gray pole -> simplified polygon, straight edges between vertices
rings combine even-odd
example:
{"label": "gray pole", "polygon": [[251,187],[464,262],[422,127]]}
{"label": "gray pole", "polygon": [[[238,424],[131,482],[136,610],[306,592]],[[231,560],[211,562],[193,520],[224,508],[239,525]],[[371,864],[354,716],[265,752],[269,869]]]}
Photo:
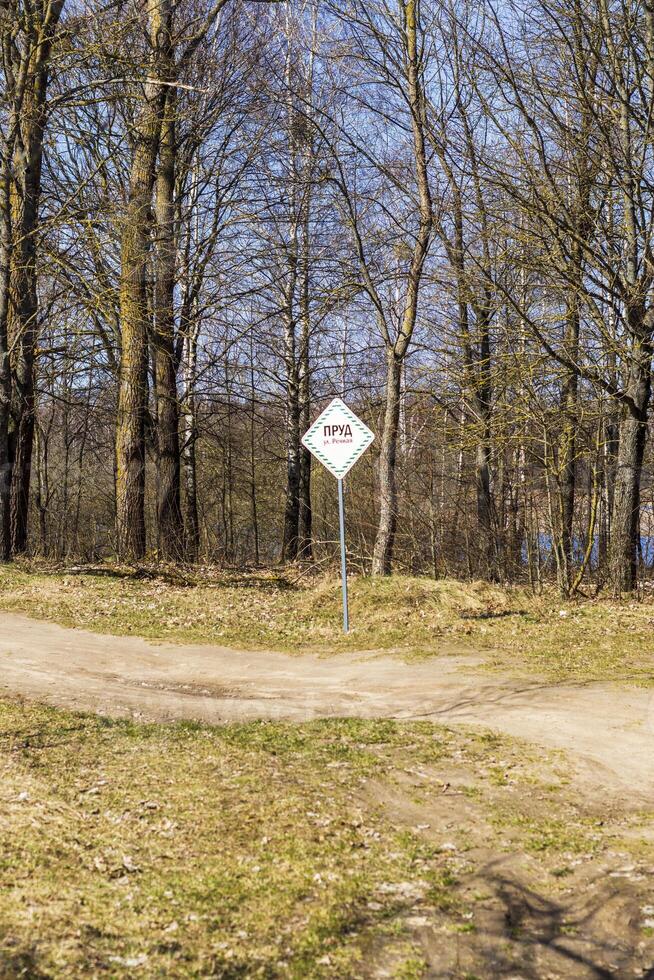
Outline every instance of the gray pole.
{"label": "gray pole", "polygon": [[342,588],[343,614],[343,629],[345,633],[349,633],[349,621],[348,602],[347,579],[346,550],[345,541],[345,521],[344,504],[343,483],[343,479],[338,479],[339,518],[340,528],[341,564]]}

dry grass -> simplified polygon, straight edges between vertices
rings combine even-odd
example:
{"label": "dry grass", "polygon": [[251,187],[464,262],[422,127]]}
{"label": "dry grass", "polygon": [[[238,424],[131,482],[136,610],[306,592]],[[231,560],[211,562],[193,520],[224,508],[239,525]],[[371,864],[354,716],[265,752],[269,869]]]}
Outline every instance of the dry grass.
{"label": "dry grass", "polygon": [[[515,930],[521,894],[542,909],[560,908],[557,921],[546,926],[559,936],[579,903],[583,909],[582,931],[602,943],[604,925],[588,916],[591,906],[599,912],[620,893],[611,931],[632,971],[653,948],[639,910],[650,901],[645,870],[654,858],[651,815],[629,814],[603,800],[584,805],[569,786],[564,760],[505,737],[449,730],[429,724],[333,720],[302,725],[262,723],[214,728],[196,725],[158,726],[109,721],[4,699],[0,706],[0,976],[10,978],[176,977],[363,978],[383,975],[414,980],[447,963],[451,977],[492,976],[500,956],[507,969],[519,973],[542,941],[544,920],[527,916]],[[608,870],[628,864],[633,881],[607,877]],[[631,832],[639,851],[632,855],[622,839]],[[605,954],[594,944],[599,968]]]}
{"label": "dry grass", "polygon": [[386,579],[353,578],[350,585],[352,632],[345,638],[340,629],[340,586],[337,577],[296,580],[289,574],[266,572],[237,575],[204,568],[185,579],[179,571],[140,573],[106,567],[82,575],[36,566],[13,567],[0,570],[0,608],[91,630],[183,642],[212,643],[245,648],[331,654],[356,649],[389,649],[409,658],[424,658],[455,649],[487,653],[487,667],[508,671],[536,671],[560,678],[608,678],[646,684],[653,678],[652,636],[654,602],[602,599],[563,603],[553,591],[537,597],[525,589],[397,576]]}
{"label": "dry grass", "polygon": [[367,778],[391,764],[423,763],[441,761],[455,751],[474,760],[489,754],[484,743],[426,725],[399,726],[384,722],[327,722],[301,726],[260,724],[213,729],[196,725],[150,726],[111,722],[6,700],[0,703],[0,758],[3,770],[0,802],[0,975],[9,976],[132,976],[137,968],[148,976],[351,976],[367,946],[403,910],[391,883],[415,877],[412,839],[397,833],[375,810],[363,811],[358,795]]}
{"label": "dry grass", "polygon": [[0,817],[0,975],[38,977],[145,976],[346,976],[368,939],[394,908],[390,897],[374,911],[366,908],[378,885],[409,874],[410,860],[401,847],[389,854],[390,833],[373,813],[364,818],[352,794],[366,774],[379,765],[367,746],[387,737],[385,726],[317,725],[297,728],[281,725],[234,726],[215,730],[193,726],[155,727],[116,723],[5,701],[0,707],[2,778]]}
{"label": "dry grass", "polygon": [[[578,959],[566,960],[565,944],[578,941],[603,975],[613,975],[617,956],[623,975],[641,976],[654,949],[649,876],[654,863],[653,817],[598,798],[586,802],[571,788],[562,758],[497,735],[454,732],[426,723],[333,720],[302,725],[263,723],[212,728],[198,725],[159,726],[110,721],[5,699],[0,704],[0,978],[170,977],[363,978],[381,975],[414,980],[440,968],[459,978],[519,973],[577,978]],[[125,569],[73,575],[56,569],[15,567],[0,572],[0,607],[88,629],[174,640],[329,653],[358,648],[394,649],[407,657],[424,657],[456,649],[484,650],[497,670],[538,670],[560,677],[621,677],[639,684],[651,678],[651,603],[597,601],[563,605],[556,598],[484,585],[404,578],[352,580],[353,634],[341,635],[338,580],[303,582],[272,574],[232,576],[207,571],[198,580],[181,581],[177,571],[137,576]]]}

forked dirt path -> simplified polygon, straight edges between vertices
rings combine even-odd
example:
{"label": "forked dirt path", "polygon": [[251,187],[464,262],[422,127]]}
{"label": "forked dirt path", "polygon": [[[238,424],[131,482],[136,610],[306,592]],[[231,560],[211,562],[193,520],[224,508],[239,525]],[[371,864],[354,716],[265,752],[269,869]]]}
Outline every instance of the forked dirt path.
{"label": "forked dirt path", "polygon": [[88,710],[114,717],[136,717],[142,720],[196,719],[212,723],[268,719],[300,721],[326,717],[380,717],[485,726],[548,747],[569,751],[579,779],[611,795],[654,801],[654,694],[651,690],[623,688],[604,683],[577,684],[501,678],[474,671],[481,657],[451,655],[411,664],[384,654],[364,653],[327,658],[287,655],[271,652],[244,652],[217,646],[155,644],[136,638],[99,635],[11,614],[0,614],[0,692],[15,693],[71,709]]}

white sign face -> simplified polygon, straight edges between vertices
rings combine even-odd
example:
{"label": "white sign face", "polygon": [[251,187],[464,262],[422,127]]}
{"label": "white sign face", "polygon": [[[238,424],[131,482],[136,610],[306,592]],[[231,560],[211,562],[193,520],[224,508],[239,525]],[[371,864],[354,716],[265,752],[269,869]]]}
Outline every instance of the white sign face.
{"label": "white sign face", "polygon": [[340,398],[335,398],[311,426],[302,439],[303,445],[338,479],[342,479],[374,440],[374,434],[346,405]]}

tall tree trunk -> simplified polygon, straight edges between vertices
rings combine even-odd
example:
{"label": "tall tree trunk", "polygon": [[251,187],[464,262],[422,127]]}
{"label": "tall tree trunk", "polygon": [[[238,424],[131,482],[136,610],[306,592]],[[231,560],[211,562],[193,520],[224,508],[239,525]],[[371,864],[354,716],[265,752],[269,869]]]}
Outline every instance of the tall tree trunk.
{"label": "tall tree trunk", "polygon": [[484,578],[493,581],[497,579],[497,564],[495,554],[495,533],[493,517],[491,482],[491,469],[490,462],[491,456],[490,443],[484,439],[480,439],[477,444],[475,456],[475,476],[477,515],[477,521],[480,534],[479,548],[480,552],[480,569]]}
{"label": "tall tree trunk", "polygon": [[[428,254],[433,224],[432,202],[429,182],[425,141],[425,117],[426,113],[422,74],[422,49],[418,42],[419,32],[419,8],[416,0],[400,0],[404,24],[407,95],[411,116],[415,172],[419,203],[419,223],[412,250],[411,259],[407,275],[406,292],[399,331],[396,338],[392,340],[385,319],[380,323],[386,349],[387,378],[385,415],[379,463],[380,509],[378,527],[373,554],[372,571],[374,575],[386,575],[391,573],[397,521],[397,493],[396,458],[401,400],[402,366],[416,325],[420,287],[425,262]],[[381,304],[377,295],[376,309],[381,310]]]}
{"label": "tall tree trunk", "polygon": [[[624,178],[621,189],[622,193],[626,301],[625,306],[626,332],[630,346],[623,416],[619,428],[619,444],[616,465],[610,548],[610,571],[613,590],[616,594],[634,589],[637,581],[639,544],[640,491],[651,389],[652,347],[652,312],[646,314],[645,303],[652,284],[645,291],[639,278],[640,252],[638,213],[640,205],[636,186],[629,93],[620,83],[620,131],[624,168]],[[650,48],[649,67],[653,67],[654,35],[650,33]],[[649,12],[650,31],[654,30],[654,19]],[[604,6],[603,13],[606,27],[606,10]]]}
{"label": "tall tree trunk", "polygon": [[47,71],[45,66],[36,78],[23,104],[20,127],[20,136],[15,152],[14,179],[12,187],[11,221],[13,234],[10,269],[8,335],[11,352],[11,378],[12,382],[10,448],[12,467],[10,513],[12,554],[25,552],[27,545],[29,497],[34,429],[34,374],[35,350],[38,333],[38,315],[36,249],[45,119],[44,103],[47,84]]}
{"label": "tall tree trunk", "polygon": [[[3,308],[4,304],[3,295],[6,291],[0,284],[0,562],[7,562],[11,556],[10,515],[11,481],[11,460],[9,438],[10,405],[11,397],[11,380],[6,329],[6,314]],[[0,262],[0,276],[3,276],[2,265],[9,260],[2,258]]]}
{"label": "tall tree trunk", "polygon": [[395,350],[391,348],[387,352],[386,396],[382,440],[379,461],[379,493],[380,513],[373,554],[372,571],[374,575],[388,575],[391,571],[397,523],[397,489],[396,462],[400,407],[401,361],[397,358]]}
{"label": "tall tree trunk", "polygon": [[[464,213],[461,193],[447,159],[441,150],[439,157],[447,171],[453,198],[452,206],[454,227],[452,241],[441,233],[455,277],[458,315],[458,328],[463,354],[463,369],[464,405],[471,419],[471,427],[476,439],[475,456],[475,491],[478,539],[476,551],[479,573],[486,578],[495,579],[499,575],[491,474],[492,442],[492,390],[490,330],[491,320],[490,261],[487,254],[487,241],[484,248],[484,263],[486,278],[482,296],[478,301],[470,287],[466,265],[466,247],[464,233]],[[475,313],[476,336],[473,341],[471,326],[471,312]],[[473,154],[472,137],[468,135],[468,151]],[[479,189],[478,196],[481,212],[483,203]]]}
{"label": "tall tree trunk", "polygon": [[11,377],[8,336],[8,322],[11,242],[10,163],[12,155],[12,144],[16,126],[15,113],[3,149],[2,163],[0,167],[0,562],[7,562],[11,555],[10,521],[11,459],[9,439],[9,432],[11,408]]}
{"label": "tall tree trunk", "polygon": [[294,353],[289,352],[292,343],[290,333],[291,328],[287,327],[287,370],[286,393],[286,463],[287,473],[282,554],[282,561],[292,561],[297,558],[299,542],[300,486],[300,420],[299,387]]}
{"label": "tall tree trunk", "polygon": [[122,228],[120,292],[121,354],[116,433],[116,525],[118,554],[122,559],[137,560],[145,555],[146,537],[144,505],[145,487],[145,424],[147,408],[148,309],[146,283],[146,272],[151,233],[151,206],[166,95],[165,81],[169,80],[171,59],[171,0],[148,0],[151,80],[144,85],[144,100],[134,124],[134,143],[128,205]]}
{"label": "tall tree trunk", "polygon": [[21,241],[20,246],[13,249],[10,294],[9,341],[11,348],[11,421],[9,439],[11,463],[10,529],[12,554],[25,552],[27,545],[29,496],[34,428],[34,367],[37,332],[36,255],[35,244],[36,216],[33,180],[27,178],[20,219],[13,222]]}
{"label": "tall tree trunk", "polygon": [[617,457],[619,446],[619,409],[614,403],[610,403],[607,409],[603,423],[602,480],[603,499],[602,508],[602,520],[600,526],[598,559],[601,570],[606,567],[610,549],[609,544],[611,537],[611,521],[613,512]]}
{"label": "tall tree trunk", "polygon": [[229,372],[230,364],[227,356],[224,363],[226,404],[226,418],[223,428],[223,481],[222,504],[224,534],[223,541],[223,558],[230,563],[234,562],[234,517],[233,500],[234,492],[232,410],[232,382]]}
{"label": "tall tree trunk", "polygon": [[250,492],[251,514],[253,538],[253,551],[254,562],[257,567],[260,562],[259,529],[258,519],[256,469],[256,431],[255,427],[256,415],[256,397],[253,332],[251,329],[250,334],[250,414],[249,422]]}
{"label": "tall tree trunk", "polygon": [[[10,535],[12,552],[21,553],[27,546],[29,495],[34,428],[34,363],[38,324],[37,276],[37,238],[44,136],[46,120],[46,98],[53,41],[65,0],[46,0],[31,11],[25,13],[22,44],[10,45],[5,52],[6,58],[16,60],[11,69],[14,104],[10,117],[12,173],[7,173],[10,197],[11,242],[4,243],[10,246],[8,305],[6,312],[6,332],[10,351],[11,415],[8,443],[9,468],[11,472],[10,499]],[[0,368],[0,375],[6,371],[6,365]]]}
{"label": "tall tree trunk", "polygon": [[[578,411],[577,407],[578,395],[579,373],[575,368],[567,368],[561,395],[562,428],[559,445],[559,459],[558,463],[561,522],[561,559],[557,566],[559,577],[559,587],[564,596],[568,593],[572,582],[573,552],[573,529],[576,489],[576,437],[578,421]],[[575,364],[578,356],[579,330],[579,311],[576,297],[571,298],[567,314],[565,342],[567,355]]]}
{"label": "tall tree trunk", "polygon": [[[311,560],[313,555],[312,528],[311,479],[311,453],[301,444],[300,451],[299,518],[299,538],[298,551],[299,557],[305,560]],[[309,400],[302,397],[301,421],[301,427],[304,432],[309,428],[310,422],[309,412],[310,406]]]}
{"label": "tall tree trunk", "polygon": [[[300,435],[308,430],[311,420],[311,384],[310,361],[311,325],[311,219],[313,199],[313,184],[315,173],[315,150],[311,127],[307,125],[304,140],[302,177],[303,191],[301,224],[302,236],[300,255],[300,307],[301,329],[298,363],[299,371]],[[299,558],[311,560],[313,556],[311,486],[312,455],[300,442],[299,518],[298,547]],[[306,77],[306,92],[304,96],[304,113],[311,113],[314,99],[314,55],[317,45],[317,4],[312,6],[312,32]]]}
{"label": "tall tree trunk", "polygon": [[281,558],[283,562],[296,560],[298,554],[299,538],[301,445],[300,440],[300,403],[296,300],[299,261],[298,242],[301,220],[298,204],[299,179],[297,153],[297,126],[298,118],[295,103],[293,52],[290,20],[287,11],[286,28],[286,61],[285,65],[287,164],[290,181],[288,196],[288,240],[284,246],[286,264],[283,303],[285,380],[286,384],[285,425],[286,447],[286,469],[287,473],[285,497],[284,522]]}
{"label": "tall tree trunk", "polygon": [[480,534],[481,565],[484,577],[492,581],[497,580],[499,572],[497,550],[497,543],[491,477],[492,434],[491,430],[492,408],[490,331],[490,314],[488,310],[478,311],[479,345],[479,360],[476,366],[476,383],[473,395],[480,432],[477,442],[475,461],[475,476],[477,507],[477,517]]}
{"label": "tall tree trunk", "polygon": [[48,509],[47,472],[48,443],[49,432],[45,432],[43,428],[38,423],[35,427],[35,447],[37,466],[37,480],[36,503],[39,519],[40,554],[44,557],[48,557],[48,530],[47,513]]}
{"label": "tall tree trunk", "polygon": [[[310,399],[310,363],[309,359],[311,328],[310,285],[309,210],[310,190],[307,186],[304,191],[306,196],[302,243],[300,296],[301,326],[299,361],[299,397],[300,435],[308,430],[310,423],[311,408]],[[299,509],[298,554],[300,558],[307,560],[312,558],[311,462],[311,453],[300,442],[299,490]]]}
{"label": "tall tree trunk", "polygon": [[[574,0],[572,19],[572,38],[578,93],[582,107],[578,127],[569,154],[569,168],[567,178],[567,210],[574,219],[575,233],[570,244],[569,280],[567,287],[564,346],[570,365],[577,365],[579,356],[580,322],[580,297],[583,291],[584,269],[584,250],[582,244],[592,233],[592,157],[590,150],[594,121],[588,109],[588,93],[594,90],[596,83],[596,67],[585,46],[582,4]],[[576,472],[579,372],[576,366],[566,367],[561,396],[562,428],[559,446],[559,475],[561,530],[561,559],[558,564],[560,590],[567,596],[573,583],[574,543],[574,517],[576,493]],[[567,102],[565,108],[566,129],[571,129]]]}
{"label": "tall tree trunk", "polygon": [[179,560],[183,553],[183,525],[180,498],[179,408],[177,388],[177,364],[175,338],[174,300],[176,247],[175,238],[175,202],[176,138],[175,113],[176,101],[172,92],[168,96],[162,130],[160,158],[155,191],[156,255],[155,312],[154,343],[156,406],[157,495],[157,532],[159,557],[170,560]]}
{"label": "tall tree trunk", "polygon": [[470,311],[464,259],[463,224],[463,214],[458,202],[455,206],[455,241],[451,254],[457,280],[459,329],[464,357],[466,402],[472,409],[473,420],[472,427],[476,434],[475,463],[475,491],[478,537],[477,555],[479,572],[485,579],[496,580],[498,573],[493,498],[491,476],[492,435],[491,431],[492,413],[491,362],[489,313],[484,309],[477,308],[478,343],[473,347],[470,330]]}
{"label": "tall tree trunk", "polygon": [[626,393],[631,402],[624,410],[619,429],[619,440],[614,487],[609,556],[612,587],[616,594],[633,590],[637,582],[638,570],[638,544],[640,508],[640,490],[647,431],[648,410],[651,392],[652,347],[650,338],[643,333],[634,341]]}
{"label": "tall tree trunk", "polygon": [[183,349],[183,369],[184,395],[182,405],[182,429],[183,435],[181,456],[184,493],[184,538],[185,554],[188,561],[193,562],[197,561],[199,553],[200,539],[198,510],[196,444],[198,431],[196,414],[197,410],[195,392],[199,322],[196,317],[192,323],[189,316],[182,321],[186,324]]}

